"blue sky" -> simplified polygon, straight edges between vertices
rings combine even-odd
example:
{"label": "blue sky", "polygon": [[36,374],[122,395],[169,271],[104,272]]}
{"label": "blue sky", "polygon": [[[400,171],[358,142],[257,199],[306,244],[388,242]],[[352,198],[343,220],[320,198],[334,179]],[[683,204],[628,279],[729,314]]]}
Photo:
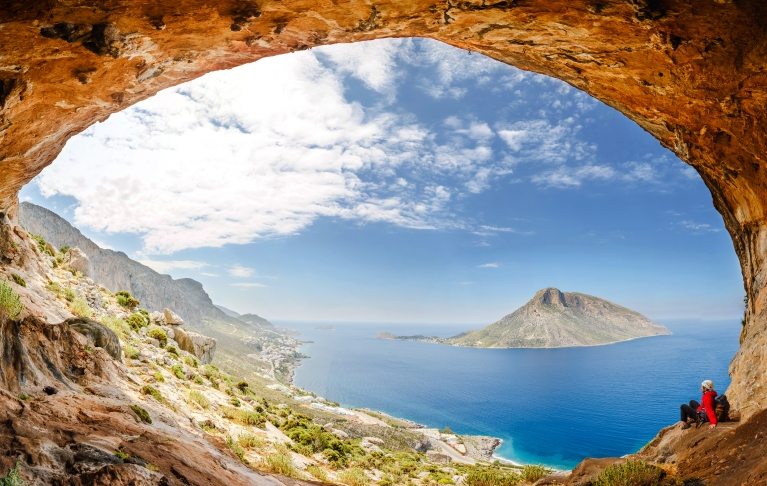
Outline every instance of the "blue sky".
{"label": "blue sky", "polygon": [[111,117],[71,139],[56,161],[22,191],[21,197],[56,211],[101,245],[123,251],[163,273],[200,280],[216,302],[243,313],[254,312],[272,319],[491,323],[526,302],[536,290],[548,286],[600,296],[658,319],[676,317],[737,318],[742,310],[742,281],[731,241],[698,174],[623,115],[567,85],[429,40],[394,39],[326,47],[268,59],[227,71],[213,73],[162,93]]}

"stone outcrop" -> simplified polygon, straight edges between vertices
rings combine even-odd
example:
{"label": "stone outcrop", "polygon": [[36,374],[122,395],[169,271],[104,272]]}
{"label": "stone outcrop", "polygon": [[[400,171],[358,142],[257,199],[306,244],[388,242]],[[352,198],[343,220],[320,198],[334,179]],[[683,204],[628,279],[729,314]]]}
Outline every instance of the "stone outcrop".
{"label": "stone outcrop", "polygon": [[165,322],[170,325],[183,326],[184,322],[182,318],[169,309],[165,308],[163,312]]}
{"label": "stone outcrop", "polygon": [[204,364],[208,364],[213,360],[215,353],[217,341],[213,338],[205,336],[176,327],[172,329],[174,334],[173,338],[178,344],[181,349],[194,355]]}
{"label": "stone outcrop", "polygon": [[92,319],[79,317],[68,319],[65,322],[71,329],[80,333],[89,338],[94,344],[97,347],[103,348],[114,360],[121,361],[122,349],[118,337],[112,330],[100,323]]}
{"label": "stone outcrop", "polygon": [[[210,72],[320,45],[390,37],[427,36],[525,69],[557,77],[624,113],[695,169],[706,184],[732,238],[741,265],[748,304],[742,347],[731,366],[732,384],[728,394],[747,416],[767,401],[767,357],[759,340],[767,330],[767,172],[763,158],[767,148],[767,75],[764,66],[767,61],[767,4],[761,0],[590,0],[425,2],[421,0],[314,2],[299,0],[261,3],[232,0],[183,0],[168,2],[86,0],[77,4],[10,1],[0,6],[0,161],[0,207],[15,220],[18,210],[17,191],[54,160],[68,139],[92,124],[164,89]],[[135,296],[140,290],[128,287]]]}
{"label": "stone outcrop", "polygon": [[68,250],[64,257],[64,262],[72,269],[80,272],[87,277],[92,277],[93,275],[89,258],[83,251],[76,247],[73,247]]}

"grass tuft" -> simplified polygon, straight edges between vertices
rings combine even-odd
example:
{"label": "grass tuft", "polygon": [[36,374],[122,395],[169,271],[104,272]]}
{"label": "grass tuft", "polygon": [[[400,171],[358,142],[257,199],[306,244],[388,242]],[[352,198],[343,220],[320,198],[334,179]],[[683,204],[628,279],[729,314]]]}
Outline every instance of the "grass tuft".
{"label": "grass tuft", "polygon": [[238,442],[234,440],[231,436],[226,436],[226,442],[227,446],[231,449],[240,460],[243,464],[249,464],[249,461],[245,457],[245,451]]}
{"label": "grass tuft", "polygon": [[26,288],[26,282],[24,278],[23,278],[19,275],[15,273],[11,273],[11,278],[16,284]]}
{"label": "grass tuft", "polygon": [[525,465],[522,470],[521,475],[522,479],[527,482],[531,484],[548,475],[552,473],[554,469],[547,468],[542,465]]}
{"label": "grass tuft", "polygon": [[[125,340],[130,334],[130,326],[123,320],[113,316],[105,315],[100,318],[102,324],[106,326],[116,333],[120,339]],[[126,357],[128,354],[126,351]]]}
{"label": "grass tuft", "polygon": [[343,484],[350,486],[367,486],[371,483],[368,477],[365,473],[364,470],[358,467],[354,467],[341,472],[338,476],[338,480]]}
{"label": "grass tuft", "polygon": [[209,408],[211,403],[209,399],[201,392],[197,390],[191,390],[189,393],[189,399],[201,406],[204,410],[205,409]]}
{"label": "grass tuft", "polygon": [[503,471],[499,469],[481,468],[476,468],[469,472],[464,483],[468,486],[514,486],[518,484],[522,481],[522,477],[516,473]]}
{"label": "grass tuft", "polygon": [[24,309],[24,306],[20,299],[20,297],[6,281],[0,282],[0,312],[12,319],[17,319],[21,314]]}
{"label": "grass tuft", "polygon": [[183,367],[179,364],[175,364],[177,365],[173,365],[171,369],[174,375],[179,379],[185,379],[185,374],[183,370]]}
{"label": "grass tuft", "polygon": [[158,328],[153,328],[148,331],[147,334],[148,337],[158,340],[162,349],[167,345],[167,339],[168,341],[167,335],[162,329]]}
{"label": "grass tuft", "polygon": [[22,479],[19,473],[19,462],[18,461],[5,477],[0,477],[0,486],[25,486],[26,482]]}
{"label": "grass tuft", "polygon": [[137,405],[130,405],[130,407],[138,417],[140,421],[148,424],[152,424],[152,420],[148,412],[143,408]]}
{"label": "grass tuft", "polygon": [[70,309],[74,315],[80,317],[89,318],[93,316],[93,312],[86,300],[81,298],[77,297],[70,304]]}
{"label": "grass tuft", "polygon": [[141,390],[142,394],[147,395],[151,395],[156,400],[163,404],[164,400],[160,391],[153,387],[149,385],[144,385]]}
{"label": "grass tuft", "polygon": [[314,464],[309,464],[307,467],[307,472],[320,481],[327,482],[328,478],[326,471],[318,466]]}
{"label": "grass tuft", "polygon": [[165,379],[163,375],[160,371],[156,371],[153,376],[156,382],[164,383],[165,381]]}

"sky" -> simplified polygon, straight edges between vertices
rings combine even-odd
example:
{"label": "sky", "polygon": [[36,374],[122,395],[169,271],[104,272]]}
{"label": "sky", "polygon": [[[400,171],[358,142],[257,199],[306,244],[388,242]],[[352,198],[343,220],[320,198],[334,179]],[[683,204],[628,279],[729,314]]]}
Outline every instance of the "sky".
{"label": "sky", "polygon": [[273,320],[464,323],[489,324],[516,309],[544,287],[599,296],[654,318],[740,318],[744,289],[732,242],[698,174],[621,113],[558,80],[520,70],[479,55],[426,39],[390,39],[318,48],[266,59],[167,89],[70,139],[57,159],[21,191],[20,198],[54,210],[103,247],[120,250],[162,273],[199,280],[215,302],[241,313],[252,312]]}

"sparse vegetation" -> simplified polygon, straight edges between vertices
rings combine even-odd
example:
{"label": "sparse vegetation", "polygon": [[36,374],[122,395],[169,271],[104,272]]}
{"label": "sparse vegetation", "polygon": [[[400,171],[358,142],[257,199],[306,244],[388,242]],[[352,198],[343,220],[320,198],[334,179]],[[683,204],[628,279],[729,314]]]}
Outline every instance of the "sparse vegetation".
{"label": "sparse vegetation", "polygon": [[17,319],[21,314],[24,309],[24,306],[20,299],[20,297],[6,281],[0,282],[0,313],[4,314],[11,319]]}
{"label": "sparse vegetation", "polygon": [[131,310],[137,307],[140,303],[138,300],[131,296],[131,294],[127,291],[122,290],[115,293],[116,299],[119,305],[120,305]]}
{"label": "sparse vegetation", "polygon": [[49,291],[53,292],[58,297],[60,297],[63,293],[63,289],[60,284],[56,283],[58,282],[49,281],[48,285],[46,287]]}
{"label": "sparse vegetation", "polygon": [[18,461],[5,477],[0,477],[0,486],[25,486],[26,484],[19,474],[19,464]]}
{"label": "sparse vegetation", "polygon": [[156,371],[153,376],[156,382],[164,383],[165,381],[165,379],[163,375],[160,371]]}
{"label": "sparse vegetation", "polygon": [[163,403],[164,399],[160,391],[153,387],[149,385],[144,385],[141,390],[142,394],[146,395],[150,395],[159,402]]}
{"label": "sparse vegetation", "polygon": [[71,302],[77,298],[77,296],[74,290],[70,287],[65,287],[63,290],[63,294],[65,299],[70,302]]}
{"label": "sparse vegetation", "polygon": [[522,481],[522,477],[516,473],[502,470],[499,468],[474,468],[467,474],[465,482],[467,486],[514,486],[518,484]]}
{"label": "sparse vegetation", "polygon": [[266,416],[253,410],[252,411],[225,406],[221,408],[222,415],[227,418],[243,425],[247,425],[259,427],[263,427],[266,422]]}
{"label": "sparse vegetation", "polygon": [[266,444],[266,440],[249,433],[243,433],[238,436],[237,440],[240,446],[246,449],[251,450],[257,450],[263,448]]}
{"label": "sparse vegetation", "polygon": [[327,482],[328,478],[327,474],[325,470],[314,464],[309,464],[307,467],[307,472],[320,481]]}
{"label": "sparse vegetation", "polygon": [[30,233],[28,234],[32,239],[36,241],[38,249],[41,253],[46,254],[50,256],[54,256],[52,252],[47,247],[46,240],[41,236]]}
{"label": "sparse vegetation", "polygon": [[174,365],[173,365],[171,369],[173,373],[177,378],[181,379],[185,379],[185,374],[182,366],[178,364]]}
{"label": "sparse vegetation", "polygon": [[189,393],[189,399],[201,406],[204,410],[205,409],[209,408],[211,402],[203,393],[197,390],[191,390]]}
{"label": "sparse vegetation", "polygon": [[[100,318],[102,324],[103,324],[115,332],[120,339],[125,340],[130,334],[130,326],[123,320],[114,316],[105,315]],[[127,349],[124,355],[129,356]]]}
{"label": "sparse vegetation", "polygon": [[22,400],[26,401],[31,399],[31,397],[30,396],[23,393],[21,394],[19,394],[18,397],[21,401]]}
{"label": "sparse vegetation", "polygon": [[523,467],[521,474],[522,479],[527,482],[531,484],[548,475],[552,473],[554,469],[546,468],[545,466],[538,464],[540,465],[527,465]]}
{"label": "sparse vegetation", "polygon": [[205,383],[200,375],[195,375],[193,379],[193,381],[199,385],[203,385]]}
{"label": "sparse vegetation", "polygon": [[137,415],[140,421],[148,424],[152,424],[152,420],[148,412],[143,408],[137,405],[130,405],[131,410]]}
{"label": "sparse vegetation", "polygon": [[76,297],[70,304],[70,309],[72,313],[79,317],[89,318],[93,316],[93,311],[88,304],[86,300],[79,297]]}
{"label": "sparse vegetation", "polygon": [[249,386],[247,382],[243,381],[240,381],[234,386],[242,392],[244,392],[248,387]]}
{"label": "sparse vegetation", "polygon": [[128,454],[123,452],[124,451],[117,450],[114,452],[114,456],[118,457],[119,459],[124,460],[130,457]]}
{"label": "sparse vegetation", "polygon": [[260,469],[264,469],[268,472],[274,473],[293,478],[303,479],[303,475],[298,470],[293,463],[289,450],[281,445],[276,446],[277,452],[274,454],[268,454],[259,466]]}
{"label": "sparse vegetation", "polygon": [[231,436],[226,436],[226,444],[244,464],[249,464],[249,461],[245,457],[245,451],[238,442],[234,440]]}
{"label": "sparse vegetation", "polygon": [[370,481],[364,470],[358,467],[354,467],[344,471],[338,474],[338,479],[340,482],[349,486],[368,486],[370,483]]}
{"label": "sparse vegetation", "polygon": [[59,249],[59,253],[63,255],[64,254],[65,254],[69,251],[70,247],[69,245],[64,245]]}
{"label": "sparse vegetation", "polygon": [[138,359],[139,357],[138,349],[134,346],[129,343],[127,343],[123,346],[123,350],[124,354],[127,358],[134,359]]}
{"label": "sparse vegetation", "polygon": [[186,355],[184,358],[184,362],[189,366],[194,368],[198,368],[199,366],[199,362],[195,357],[190,355]]}
{"label": "sparse vegetation", "polygon": [[167,335],[162,329],[158,328],[153,328],[148,331],[147,334],[148,337],[158,340],[161,348],[164,348],[167,344],[167,339],[168,341]]}
{"label": "sparse vegetation", "polygon": [[659,484],[664,475],[664,470],[646,463],[640,460],[627,460],[627,461],[611,465],[604,469],[592,482],[592,486],[655,486]]}
{"label": "sparse vegetation", "polygon": [[232,397],[230,400],[230,402],[233,406],[238,407],[242,406],[240,400],[236,397]]}
{"label": "sparse vegetation", "polygon": [[439,432],[443,434],[446,434],[453,435],[454,433],[450,428],[446,426],[445,428],[440,430]]}
{"label": "sparse vegetation", "polygon": [[25,279],[21,277],[21,276],[15,273],[11,273],[11,279],[18,285],[22,287],[27,287]]}

